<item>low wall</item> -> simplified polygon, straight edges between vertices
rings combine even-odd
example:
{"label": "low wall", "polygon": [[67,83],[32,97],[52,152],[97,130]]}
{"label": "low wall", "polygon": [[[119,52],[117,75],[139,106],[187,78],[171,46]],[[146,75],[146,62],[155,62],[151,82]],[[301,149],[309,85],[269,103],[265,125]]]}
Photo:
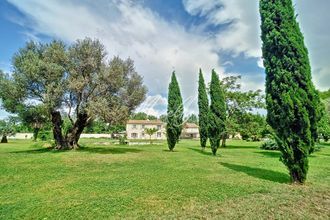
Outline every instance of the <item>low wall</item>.
{"label": "low wall", "polygon": [[[32,139],[33,137],[33,133],[16,133],[15,135],[7,137],[10,139]],[[111,134],[81,134],[81,138],[111,138]]]}
{"label": "low wall", "polygon": [[32,139],[33,137],[33,133],[16,133],[16,134],[12,136],[8,136],[8,139]]}
{"label": "low wall", "polygon": [[79,137],[84,138],[111,138],[111,134],[86,134],[84,133]]}

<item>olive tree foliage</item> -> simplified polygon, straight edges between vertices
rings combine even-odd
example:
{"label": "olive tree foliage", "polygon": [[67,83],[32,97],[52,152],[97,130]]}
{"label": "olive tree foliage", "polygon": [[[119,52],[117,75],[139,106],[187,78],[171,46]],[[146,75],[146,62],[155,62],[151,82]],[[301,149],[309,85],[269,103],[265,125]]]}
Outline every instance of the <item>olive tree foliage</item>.
{"label": "olive tree foliage", "polygon": [[324,108],[323,109],[323,115],[322,119],[321,119],[318,127],[319,133],[319,137],[323,139],[325,142],[329,141],[330,137],[330,89],[326,91],[319,92],[323,103]]}
{"label": "olive tree foliage", "polygon": [[[106,59],[106,52],[104,47],[100,41],[87,38],[82,40],[78,40],[70,46],[66,46],[62,41],[54,41],[47,44],[42,44],[31,42],[14,55],[13,60],[14,71],[11,77],[2,73],[1,84],[6,86],[0,90],[9,90],[11,91],[1,96],[5,109],[12,112],[17,112],[15,105],[28,103],[33,106],[36,103],[43,103],[51,120],[53,133],[57,149],[71,149],[79,147],[78,142],[81,134],[85,127],[95,118],[101,119],[111,124],[115,124],[125,121],[129,116],[130,112],[134,110],[145,98],[146,88],[143,84],[143,79],[135,70],[133,61],[131,59],[123,60],[117,56],[108,61]],[[70,124],[69,128],[64,131],[63,127],[63,117],[69,117]]]}
{"label": "olive tree foliage", "polygon": [[[220,81],[220,85],[224,92],[226,107],[227,114],[226,121],[226,129],[222,136],[222,147],[225,147],[227,139],[229,135],[234,135],[237,133],[246,133],[245,131],[251,128],[246,122],[247,118],[251,119],[251,111],[258,109],[264,109],[265,107],[264,95],[262,95],[262,90],[256,90],[242,91],[240,82],[241,76],[237,76],[229,76],[224,78]],[[258,127],[258,131],[262,128]]]}
{"label": "olive tree foliage", "polygon": [[32,129],[33,131],[33,140],[36,141],[38,137],[39,132],[44,126],[49,124],[50,123],[46,108],[42,105],[38,104],[40,105],[33,105],[35,106],[27,105],[23,105],[19,107],[16,108],[18,116],[23,125],[28,127]]}
{"label": "olive tree foliage", "polygon": [[1,139],[0,143],[8,143],[8,139],[7,137],[15,134],[15,132],[13,126],[13,125],[10,120],[0,120],[0,135]]}

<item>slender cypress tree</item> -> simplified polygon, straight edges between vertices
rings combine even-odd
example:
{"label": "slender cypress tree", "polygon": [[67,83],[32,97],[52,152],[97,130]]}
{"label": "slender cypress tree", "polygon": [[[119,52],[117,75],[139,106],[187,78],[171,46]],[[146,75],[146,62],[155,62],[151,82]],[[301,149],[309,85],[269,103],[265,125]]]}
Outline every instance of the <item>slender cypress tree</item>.
{"label": "slender cypress tree", "polygon": [[183,104],[179,86],[175,75],[175,72],[173,71],[170,84],[169,83],[168,98],[167,120],[166,132],[167,130],[167,141],[170,152],[171,150],[172,152],[176,144],[179,140],[180,135],[181,135],[183,119]]}
{"label": "slender cypress tree", "polygon": [[209,113],[209,119],[208,134],[210,141],[212,151],[213,155],[216,155],[217,149],[218,149],[220,144],[221,134],[225,131],[226,111],[225,98],[223,90],[220,84],[219,78],[217,74],[213,69],[212,71],[212,75],[210,87],[210,95],[211,101]]}
{"label": "slender cypress tree", "polygon": [[308,168],[308,157],[314,148],[314,143],[317,138],[317,125],[321,115],[319,98],[311,79],[311,69],[308,56],[308,51],[304,44],[304,39],[297,22],[292,3],[292,0],[260,0],[260,11],[262,23],[261,27],[262,33],[264,65],[266,70],[266,100],[268,113],[267,120],[275,131],[282,155],[281,160],[287,167],[293,182],[303,183],[306,179]]}
{"label": "slender cypress tree", "polygon": [[198,96],[199,118],[199,126],[200,140],[200,144],[203,150],[205,149],[208,136],[208,111],[209,113],[208,99],[205,84],[201,68],[199,71],[199,77]]}

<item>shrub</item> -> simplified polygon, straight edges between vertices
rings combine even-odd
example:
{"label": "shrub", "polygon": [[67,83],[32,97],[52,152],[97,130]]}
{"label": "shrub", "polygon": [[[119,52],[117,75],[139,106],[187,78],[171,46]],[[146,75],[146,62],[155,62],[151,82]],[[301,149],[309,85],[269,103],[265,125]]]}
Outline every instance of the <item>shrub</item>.
{"label": "shrub", "polygon": [[279,147],[275,140],[268,140],[264,142],[260,147],[261,149],[268,150],[279,150]]}
{"label": "shrub", "polygon": [[122,145],[126,145],[127,144],[127,140],[126,135],[122,136],[119,136],[119,144]]}

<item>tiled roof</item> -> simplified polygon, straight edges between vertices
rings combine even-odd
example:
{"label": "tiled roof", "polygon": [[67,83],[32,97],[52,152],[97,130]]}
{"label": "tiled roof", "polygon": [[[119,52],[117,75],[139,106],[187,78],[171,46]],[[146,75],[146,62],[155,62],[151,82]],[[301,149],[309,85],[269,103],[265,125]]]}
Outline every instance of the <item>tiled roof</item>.
{"label": "tiled roof", "polygon": [[161,125],[165,123],[160,120],[128,120],[127,124],[146,124],[157,125]]}
{"label": "tiled roof", "polygon": [[187,128],[198,128],[199,126],[194,123],[185,123],[184,127]]}

